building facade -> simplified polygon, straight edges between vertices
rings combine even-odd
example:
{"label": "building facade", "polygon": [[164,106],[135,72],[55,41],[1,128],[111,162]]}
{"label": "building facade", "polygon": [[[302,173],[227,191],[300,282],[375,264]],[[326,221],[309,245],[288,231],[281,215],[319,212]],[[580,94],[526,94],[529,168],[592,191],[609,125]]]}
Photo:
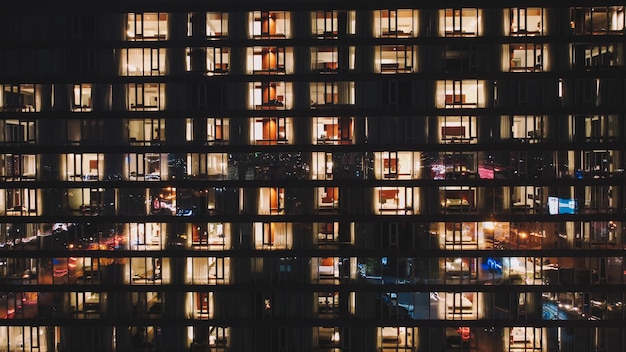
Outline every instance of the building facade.
{"label": "building facade", "polygon": [[484,1],[419,4],[410,1],[287,1],[233,1],[229,4],[169,1],[113,1],[88,7],[40,3],[39,9],[16,4],[0,14],[0,281],[0,351],[352,351],[470,351],[518,352],[625,351],[624,313],[625,106],[624,5],[603,2],[547,3],[510,2],[510,8]]}

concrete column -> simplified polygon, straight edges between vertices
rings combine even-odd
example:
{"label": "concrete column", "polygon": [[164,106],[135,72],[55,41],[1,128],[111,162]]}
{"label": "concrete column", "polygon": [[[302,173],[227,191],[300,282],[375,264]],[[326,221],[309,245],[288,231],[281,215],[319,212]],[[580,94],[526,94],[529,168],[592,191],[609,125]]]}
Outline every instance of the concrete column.
{"label": "concrete column", "polygon": [[[55,86],[47,85],[42,85],[39,90],[40,98],[42,103],[40,107],[42,112],[53,111],[58,111],[69,112],[70,98],[67,85],[60,84]],[[65,138],[66,132],[65,127],[67,123],[58,119],[51,118],[37,119],[37,141],[39,145],[46,146],[58,144],[59,138]],[[68,214],[66,199],[63,189],[55,188],[41,189],[39,196],[42,198],[41,207],[41,214]],[[40,180],[45,181],[62,180],[62,156],[57,154],[48,154],[44,153],[40,155],[37,178]],[[50,102],[53,95],[54,101]]]}
{"label": "concrete column", "polygon": [[[359,72],[364,72],[369,73],[373,72],[375,53],[374,46],[361,46],[357,48],[355,63],[355,70]],[[357,28],[355,36],[358,38],[372,38],[374,34],[373,26],[374,22],[373,11],[357,11],[357,23],[361,24]],[[369,91],[369,94],[365,94],[365,97],[372,94]]]}
{"label": "concrete column", "polygon": [[[201,74],[206,74],[207,70],[207,64],[206,47],[195,47],[190,49],[190,66],[191,72]],[[192,38],[200,40],[202,39],[206,39],[206,23],[207,17],[205,12],[195,12],[191,14],[191,24]]]}
{"label": "concrete column", "polygon": [[[241,82],[235,82],[231,83],[224,83],[222,87],[224,95],[223,102],[224,109],[231,109],[235,111],[239,111],[247,109],[247,105],[243,105],[242,101],[248,102],[251,98],[249,93],[249,84]],[[250,128],[251,119],[247,117],[230,118],[230,129],[229,144],[234,145],[244,145],[249,144]],[[238,40],[243,40],[248,39],[248,12],[237,12],[235,13],[229,13],[229,39]],[[247,61],[247,54],[246,48],[229,48],[230,52],[229,75],[234,76],[244,75]],[[239,176],[243,179],[245,172]]]}
{"label": "concrete column", "polygon": [[[110,291],[106,293],[106,297],[100,297],[103,301],[101,316],[105,319],[109,319],[113,320],[127,317],[128,312],[132,311],[130,293],[126,292],[114,292]],[[127,259],[118,259],[115,263],[104,266],[98,269],[102,272],[101,283],[108,287],[112,287],[124,284],[124,274],[130,271]],[[130,349],[130,337],[128,333],[128,327],[117,325],[115,331],[115,350],[111,346],[111,351],[125,350]],[[111,340],[114,333],[112,327],[98,328],[101,332],[103,341]]]}
{"label": "concrete column", "polygon": [[191,352],[210,352],[209,341],[209,332],[207,326],[194,326],[193,331],[193,340],[191,348]]}
{"label": "concrete column", "polygon": [[[570,23],[570,12],[569,8],[544,8],[546,20],[545,29],[545,35],[558,36],[563,36],[568,37],[572,35],[572,31]],[[560,42],[551,43],[548,48],[549,55],[548,55],[550,71],[566,71],[571,69],[570,56],[570,51],[569,44],[565,41]]]}

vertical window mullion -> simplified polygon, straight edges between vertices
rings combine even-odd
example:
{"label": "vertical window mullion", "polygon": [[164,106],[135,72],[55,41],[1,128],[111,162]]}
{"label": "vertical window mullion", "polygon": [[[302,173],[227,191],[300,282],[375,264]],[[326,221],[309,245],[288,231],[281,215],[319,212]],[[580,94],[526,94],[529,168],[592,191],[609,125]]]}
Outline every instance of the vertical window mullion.
{"label": "vertical window mullion", "polygon": [[154,71],[159,71],[159,66],[160,68],[159,61],[159,49],[157,48],[152,48],[151,51],[151,55],[150,59],[151,65],[151,70]]}
{"label": "vertical window mullion", "polygon": [[136,14],[135,17],[135,30],[136,36],[139,35],[143,38],[143,18],[142,14]]}

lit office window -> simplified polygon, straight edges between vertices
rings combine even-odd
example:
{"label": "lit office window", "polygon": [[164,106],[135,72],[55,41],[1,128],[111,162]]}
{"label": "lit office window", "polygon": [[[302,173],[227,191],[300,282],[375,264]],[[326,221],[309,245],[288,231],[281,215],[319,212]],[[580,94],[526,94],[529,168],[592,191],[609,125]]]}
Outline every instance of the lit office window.
{"label": "lit office window", "polygon": [[316,292],[317,300],[317,312],[320,318],[332,318],[338,316],[339,300],[339,294],[335,292]]}
{"label": "lit office window", "polygon": [[205,36],[209,39],[218,40],[228,35],[228,13],[216,12],[208,12],[204,13],[188,13],[188,22],[187,35],[195,37],[200,36]]}
{"label": "lit office window", "polygon": [[[538,351],[543,351],[548,349],[547,342],[546,329],[531,327],[523,327],[517,326],[515,327],[506,327],[504,333],[509,338],[505,341],[508,341],[509,349],[513,349],[513,346],[521,344]],[[566,314],[567,308],[558,308],[557,311],[561,309],[561,314]],[[520,293],[520,297],[523,297],[527,293]],[[519,304],[525,308],[525,304]],[[523,298],[518,299],[523,302]],[[555,317],[551,319],[560,319]],[[529,300],[528,304],[531,304]]]}
{"label": "lit office window", "polygon": [[455,250],[462,249],[476,249],[478,241],[478,228],[477,223],[469,222],[446,222],[437,224],[436,225],[436,232],[440,234],[442,241],[440,242],[445,244],[445,249]]}
{"label": "lit office window", "polygon": [[258,189],[259,199],[258,208],[259,206],[259,214],[270,215],[284,214],[285,206],[285,189],[281,187],[266,187]]}
{"label": "lit office window", "polygon": [[194,303],[195,308],[191,316],[196,319],[209,319],[213,317],[214,308],[213,292],[193,292],[194,297],[195,305]]}
{"label": "lit office window", "polygon": [[333,171],[334,167],[333,156],[332,152],[313,152],[311,161],[312,179],[333,180]]}
{"label": "lit office window", "polygon": [[[162,282],[162,258],[158,257],[139,257],[130,259],[131,283],[135,285],[160,285]],[[156,236],[162,224],[152,223],[140,223],[138,224],[131,224],[131,228],[139,227],[141,232],[144,228],[148,230],[147,241],[142,238],[139,239],[140,243],[136,244],[141,250],[152,249],[161,249],[160,234]],[[158,299],[147,292],[147,297],[148,309],[152,308],[152,312],[156,313],[157,307],[151,307]]]}
{"label": "lit office window", "polygon": [[204,285],[211,284],[223,284],[228,283],[227,271],[226,267],[230,265],[230,259],[222,257],[196,257],[191,259],[191,263],[192,270],[190,284],[200,284]]}
{"label": "lit office window", "polygon": [[546,46],[547,45],[539,44],[519,43],[517,44],[512,44],[508,45],[509,67],[509,72],[540,72],[545,70],[545,54],[547,53]]}
{"label": "lit office window", "polygon": [[318,187],[316,190],[317,196],[316,205],[316,209],[321,212],[327,211],[328,212],[333,212],[338,211],[340,203],[339,201],[340,197],[340,192],[339,187]]}
{"label": "lit office window", "polygon": [[24,180],[35,179],[37,175],[36,165],[37,156],[33,154],[0,154],[0,158],[3,167],[0,168],[0,178],[6,180]]}
{"label": "lit office window", "polygon": [[[19,216],[36,215],[37,211],[37,204],[38,194],[37,189],[25,188],[8,188],[1,190],[0,197],[4,201],[0,205],[0,212],[10,216]],[[23,234],[23,236],[27,236],[27,234]]]}
{"label": "lit office window", "polygon": [[210,223],[197,223],[192,225],[192,245],[202,247],[206,246],[207,249],[212,250],[221,250],[230,247],[230,224],[224,223],[216,223],[212,222]]}
{"label": "lit office window", "polygon": [[168,15],[165,13],[129,13],[127,17],[127,36],[128,40],[133,41],[166,40],[168,32],[167,31]]}
{"label": "lit office window", "polygon": [[289,48],[273,46],[267,46],[265,47],[258,47],[248,48],[247,54],[248,60],[248,72],[252,74],[280,74],[291,73],[293,70],[293,49]]}
{"label": "lit office window", "polygon": [[408,187],[378,187],[376,190],[376,209],[378,214],[413,214],[418,212],[418,206],[419,192],[418,188]]}
{"label": "lit office window", "polygon": [[336,73],[338,70],[338,47],[312,47],[311,50],[311,69],[320,73]]}
{"label": "lit office window", "polygon": [[258,39],[273,39],[290,38],[290,29],[291,25],[290,20],[290,13],[285,11],[255,11],[250,14],[251,18],[249,22],[249,31],[251,38]]}
{"label": "lit office window", "polygon": [[228,34],[228,13],[214,12],[207,12],[206,17],[206,33],[209,38],[217,38],[226,37]]}
{"label": "lit office window", "polygon": [[517,36],[536,36],[545,34],[545,25],[544,12],[542,8],[512,8],[508,10],[508,26],[505,26],[505,29],[508,29],[508,35]]}
{"label": "lit office window", "polygon": [[312,12],[312,29],[314,35],[321,39],[324,38],[328,39],[333,38],[342,37],[355,34],[356,30],[356,15],[355,11],[322,10],[321,10]]}
{"label": "lit office window", "polygon": [[418,343],[418,328],[414,327],[378,327],[378,334],[380,343],[378,347],[381,351],[391,350],[396,351],[410,351],[417,347]]}
{"label": "lit office window", "polygon": [[354,104],[355,98],[355,90],[354,82],[318,82],[314,83],[310,83],[311,106],[313,109],[318,108],[323,108],[326,106],[338,104]]}
{"label": "lit office window", "polygon": [[454,9],[450,9],[440,10],[440,32],[441,36],[452,37],[473,37],[481,35],[482,28],[481,19],[481,11],[474,8],[458,8]]}
{"label": "lit office window", "polygon": [[[130,269],[131,283],[134,285],[141,285],[160,286],[162,283],[162,271],[161,264],[163,259],[159,257],[143,257],[139,258],[130,258]],[[162,313],[162,303],[160,294],[152,292],[143,292],[138,296],[142,297],[135,303],[133,303],[134,310],[153,317]],[[161,249],[161,247],[159,246],[152,249]]]}
{"label": "lit office window", "polygon": [[158,181],[162,179],[166,179],[167,173],[167,154],[147,153],[128,153],[125,158],[126,164],[126,176],[128,180],[135,181]]}
{"label": "lit office window", "polygon": [[92,88],[91,84],[74,84],[73,88],[72,103],[72,111],[77,112],[86,112],[91,111],[92,107]]}
{"label": "lit office window", "polygon": [[[446,292],[442,298],[442,303],[445,313],[443,319],[450,320],[475,320],[482,318],[483,312],[479,309],[482,292]],[[477,269],[475,263],[477,258],[456,258],[452,259],[448,258],[446,262],[446,281],[454,281],[455,279],[461,282],[469,283],[469,278],[475,278]]]}
{"label": "lit office window", "polygon": [[[163,224],[157,223],[129,223],[127,227],[128,231],[130,250],[139,250],[160,249],[162,244]],[[132,262],[133,273],[132,280],[143,279],[154,273],[146,271],[146,269],[152,270],[158,264],[148,258],[133,258]],[[141,270],[135,270],[135,264],[142,263]]]}
{"label": "lit office window", "polygon": [[314,258],[313,262],[317,262],[317,281],[320,283],[333,283],[335,279],[339,279],[339,268],[340,258],[336,257],[324,257],[320,258]]}
{"label": "lit office window", "polygon": [[73,307],[77,308],[73,314],[75,318],[82,319],[96,319],[100,318],[104,304],[103,302],[106,302],[106,293],[92,292],[73,292],[70,296],[70,301]]}
{"label": "lit office window", "polygon": [[291,249],[293,244],[292,231],[292,224],[281,222],[258,222],[253,223],[254,239],[255,249]]}
{"label": "lit office window", "polygon": [[71,188],[67,190],[67,202],[68,208],[74,215],[93,216],[99,216],[103,206],[103,200],[104,200],[102,188],[91,187],[93,188]]}
{"label": "lit office window", "polygon": [[572,33],[576,35],[621,35],[624,28],[625,21],[624,14],[624,6],[611,6],[609,7],[579,7],[571,8],[570,21]]}
{"label": "lit office window", "polygon": [[128,98],[129,110],[134,111],[152,111],[163,110],[165,107],[165,85],[160,83],[131,83],[127,85],[128,93]]}
{"label": "lit office window", "polygon": [[596,115],[594,116],[584,116],[585,132],[585,139],[588,141],[593,142],[616,141],[619,134],[618,115]]}
{"label": "lit office window", "polygon": [[407,9],[394,9],[390,10],[378,10],[374,11],[374,16],[375,20],[374,25],[374,32],[376,37],[389,38],[402,38],[415,37],[417,32],[418,25],[417,24],[417,10]]}
{"label": "lit office window", "polygon": [[317,244],[321,246],[322,245],[330,245],[334,244],[338,241],[339,231],[339,222],[329,222],[327,223],[320,223],[314,224],[314,228],[317,228]]}
{"label": "lit office window", "polygon": [[228,352],[229,334],[230,328],[226,327],[212,326],[214,327],[209,327],[209,344],[215,352]]}
{"label": "lit office window", "polygon": [[36,122],[28,119],[8,118],[0,120],[0,126],[2,133],[0,136],[0,143],[7,145],[36,144]]}
{"label": "lit office window", "polygon": [[[505,190],[505,199],[508,199],[504,205],[509,208],[512,213],[524,213],[528,214],[536,212],[541,212],[542,200],[545,192],[547,194],[547,190],[545,191],[540,187],[528,186],[513,186]],[[504,173],[509,175],[514,174],[515,171],[511,172],[504,171]]]}
{"label": "lit office window", "polygon": [[418,175],[419,169],[419,156],[417,152],[391,151],[387,151],[383,152],[374,152],[374,166],[375,174],[377,179],[411,179]]}
{"label": "lit office window", "polygon": [[187,175],[194,179],[212,179],[217,180],[228,179],[228,165],[229,159],[227,153],[189,153],[187,156]]}
{"label": "lit office window", "polygon": [[449,186],[447,187],[440,187],[440,196],[442,209],[445,213],[454,212],[468,212],[476,210],[476,191],[475,187],[463,186]]}
{"label": "lit office window", "polygon": [[546,116],[536,116],[532,115],[528,116],[523,116],[517,115],[515,116],[509,116],[505,122],[505,125],[510,125],[511,131],[511,138],[524,142],[535,143],[543,141],[547,134],[547,129],[548,125]]}
{"label": "lit office window", "polygon": [[291,108],[292,86],[292,82],[257,82],[249,84],[250,94],[249,104],[251,109],[260,110],[282,110]]}
{"label": "lit office window", "polygon": [[484,81],[467,79],[469,80],[449,80],[437,82],[436,106],[440,108],[462,108],[485,107],[487,90]]}
{"label": "lit office window", "polygon": [[229,119],[221,117],[210,117],[208,118],[188,118],[186,124],[186,141],[191,142],[205,142],[208,144],[219,144],[228,142],[229,130]]}
{"label": "lit office window", "polygon": [[163,48],[130,48],[126,49],[122,49],[122,76],[160,76],[165,74],[165,62],[166,50]]}
{"label": "lit office window", "polygon": [[128,128],[128,134],[131,145],[152,145],[160,142],[165,141],[165,119],[158,119],[129,119],[127,124]]}
{"label": "lit office window", "polygon": [[315,117],[313,120],[314,143],[319,144],[353,144],[353,119],[350,117]]}
{"label": "lit office window", "polygon": [[0,93],[0,104],[2,104],[0,111],[9,112],[34,112],[39,111],[39,107],[35,98],[37,89],[36,85],[32,84],[4,84],[1,92]]}
{"label": "lit office window", "polygon": [[440,139],[443,143],[477,143],[477,129],[476,116],[439,116],[440,134],[441,132]]}
{"label": "lit office window", "polygon": [[289,137],[292,133],[292,123],[291,118],[277,117],[271,117],[267,118],[255,118],[252,132],[253,134],[252,138],[255,145],[268,145],[285,144],[289,142]]}
{"label": "lit office window", "polygon": [[205,48],[187,48],[186,51],[187,58],[186,63],[186,71],[191,72],[203,72],[209,75],[223,75],[229,73],[230,49],[225,47],[207,47]]}
{"label": "lit office window", "polygon": [[336,73],[342,70],[350,70],[354,69],[355,61],[355,47],[352,46],[347,48],[344,47],[326,46],[311,47],[311,70],[323,74]]}
{"label": "lit office window", "polygon": [[414,47],[405,45],[383,45],[385,46],[376,47],[376,57],[375,61],[376,65],[375,71],[383,73],[391,73],[395,74],[400,73],[408,73],[413,72],[415,66],[414,59]]}
{"label": "lit office window", "polygon": [[104,169],[104,154],[88,153],[70,153],[65,155],[64,162],[64,168],[65,180],[72,181],[90,181],[102,179],[102,173]]}

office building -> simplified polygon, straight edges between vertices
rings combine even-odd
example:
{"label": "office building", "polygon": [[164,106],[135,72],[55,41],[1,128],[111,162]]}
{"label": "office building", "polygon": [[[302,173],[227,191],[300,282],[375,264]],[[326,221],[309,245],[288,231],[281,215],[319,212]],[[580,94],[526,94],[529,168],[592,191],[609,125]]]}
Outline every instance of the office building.
{"label": "office building", "polygon": [[307,1],[161,1],[126,1],[11,4],[0,15],[0,351],[101,351],[356,352],[379,351],[609,352],[626,350],[624,315],[625,103],[624,6],[616,2],[523,2]]}

